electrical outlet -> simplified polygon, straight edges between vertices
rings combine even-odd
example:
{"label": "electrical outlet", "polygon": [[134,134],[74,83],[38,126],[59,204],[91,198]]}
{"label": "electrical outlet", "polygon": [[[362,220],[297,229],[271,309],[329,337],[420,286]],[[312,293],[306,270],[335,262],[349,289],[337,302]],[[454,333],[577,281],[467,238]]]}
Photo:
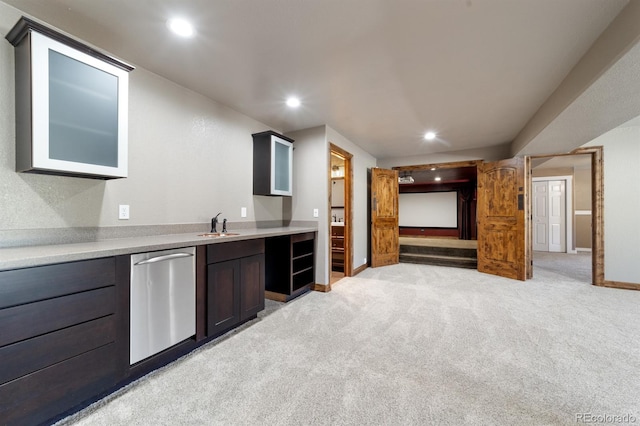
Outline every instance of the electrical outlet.
{"label": "electrical outlet", "polygon": [[118,214],[118,218],[121,220],[128,220],[130,217],[130,206],[128,205],[119,205]]}
{"label": "electrical outlet", "polygon": [[241,216],[242,218],[246,218],[247,216],[247,208],[245,207],[241,207]]}
{"label": "electrical outlet", "polygon": [[363,264],[366,264],[367,262],[367,258],[365,257],[363,261]]}
{"label": "electrical outlet", "polygon": [[313,208],[313,217],[317,218],[318,216],[319,218],[319,209],[315,208],[314,210]]}

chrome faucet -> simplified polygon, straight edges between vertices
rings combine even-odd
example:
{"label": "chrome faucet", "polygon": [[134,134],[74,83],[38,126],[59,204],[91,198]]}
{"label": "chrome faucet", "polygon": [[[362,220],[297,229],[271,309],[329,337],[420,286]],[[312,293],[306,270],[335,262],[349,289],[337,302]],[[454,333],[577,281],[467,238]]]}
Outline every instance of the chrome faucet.
{"label": "chrome faucet", "polygon": [[211,229],[210,233],[216,233],[217,231],[218,216],[222,213],[220,211],[216,216],[211,219]]}
{"label": "chrome faucet", "polygon": [[226,224],[227,224],[227,220],[225,217],[223,220],[223,227],[221,232],[223,233],[227,233],[227,229]]}

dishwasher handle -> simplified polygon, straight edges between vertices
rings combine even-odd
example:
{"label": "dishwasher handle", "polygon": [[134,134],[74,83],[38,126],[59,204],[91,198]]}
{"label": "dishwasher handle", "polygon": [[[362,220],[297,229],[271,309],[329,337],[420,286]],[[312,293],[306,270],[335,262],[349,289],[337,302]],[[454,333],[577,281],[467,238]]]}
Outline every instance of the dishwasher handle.
{"label": "dishwasher handle", "polygon": [[190,253],[172,253],[174,254],[163,255],[140,261],[134,264],[134,266],[149,264],[180,258],[188,257],[192,257],[194,255]]}

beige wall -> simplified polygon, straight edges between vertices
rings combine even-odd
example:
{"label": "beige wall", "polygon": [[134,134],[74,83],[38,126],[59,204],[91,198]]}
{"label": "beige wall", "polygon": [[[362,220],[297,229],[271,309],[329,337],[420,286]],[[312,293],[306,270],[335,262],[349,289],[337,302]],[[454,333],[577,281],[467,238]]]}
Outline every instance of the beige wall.
{"label": "beige wall", "polygon": [[[76,178],[26,174],[14,172],[15,150],[14,58],[12,45],[5,41],[0,46],[0,197],[2,204],[0,211],[0,230],[64,227],[194,223],[205,222],[220,210],[229,221],[282,220],[284,200],[280,197],[253,197],[252,192],[252,133],[269,129],[266,125],[236,112],[218,103],[140,68],[130,73],[129,113],[129,178],[106,181]],[[3,37],[19,18],[20,12],[0,2],[0,27]],[[117,204],[130,204],[131,220],[122,222],[117,219]],[[248,218],[240,218],[240,207],[247,207]]]}
{"label": "beige wall", "polygon": [[533,169],[532,172],[532,177],[544,177],[565,176],[573,176],[573,167],[566,167],[568,168],[562,167],[564,168],[555,168]]}
{"label": "beige wall", "polygon": [[591,168],[576,168],[574,171],[574,188],[575,210],[591,210],[592,208]]}
{"label": "beige wall", "polygon": [[592,212],[592,197],[591,168],[576,168],[574,171],[574,197],[575,219],[575,247],[579,249],[584,248],[588,249],[592,248],[592,215],[585,212]]}
{"label": "beige wall", "polygon": [[575,245],[577,250],[584,249],[592,249],[592,215],[575,215]]}

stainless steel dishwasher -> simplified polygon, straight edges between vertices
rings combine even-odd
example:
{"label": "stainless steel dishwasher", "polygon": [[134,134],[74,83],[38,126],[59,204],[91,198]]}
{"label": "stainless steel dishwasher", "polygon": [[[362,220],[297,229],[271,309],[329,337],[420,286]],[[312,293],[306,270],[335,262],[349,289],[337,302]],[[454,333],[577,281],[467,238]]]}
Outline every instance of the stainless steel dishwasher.
{"label": "stainless steel dishwasher", "polygon": [[131,255],[130,317],[130,365],[138,362],[195,335],[196,312],[195,279],[195,247]]}

